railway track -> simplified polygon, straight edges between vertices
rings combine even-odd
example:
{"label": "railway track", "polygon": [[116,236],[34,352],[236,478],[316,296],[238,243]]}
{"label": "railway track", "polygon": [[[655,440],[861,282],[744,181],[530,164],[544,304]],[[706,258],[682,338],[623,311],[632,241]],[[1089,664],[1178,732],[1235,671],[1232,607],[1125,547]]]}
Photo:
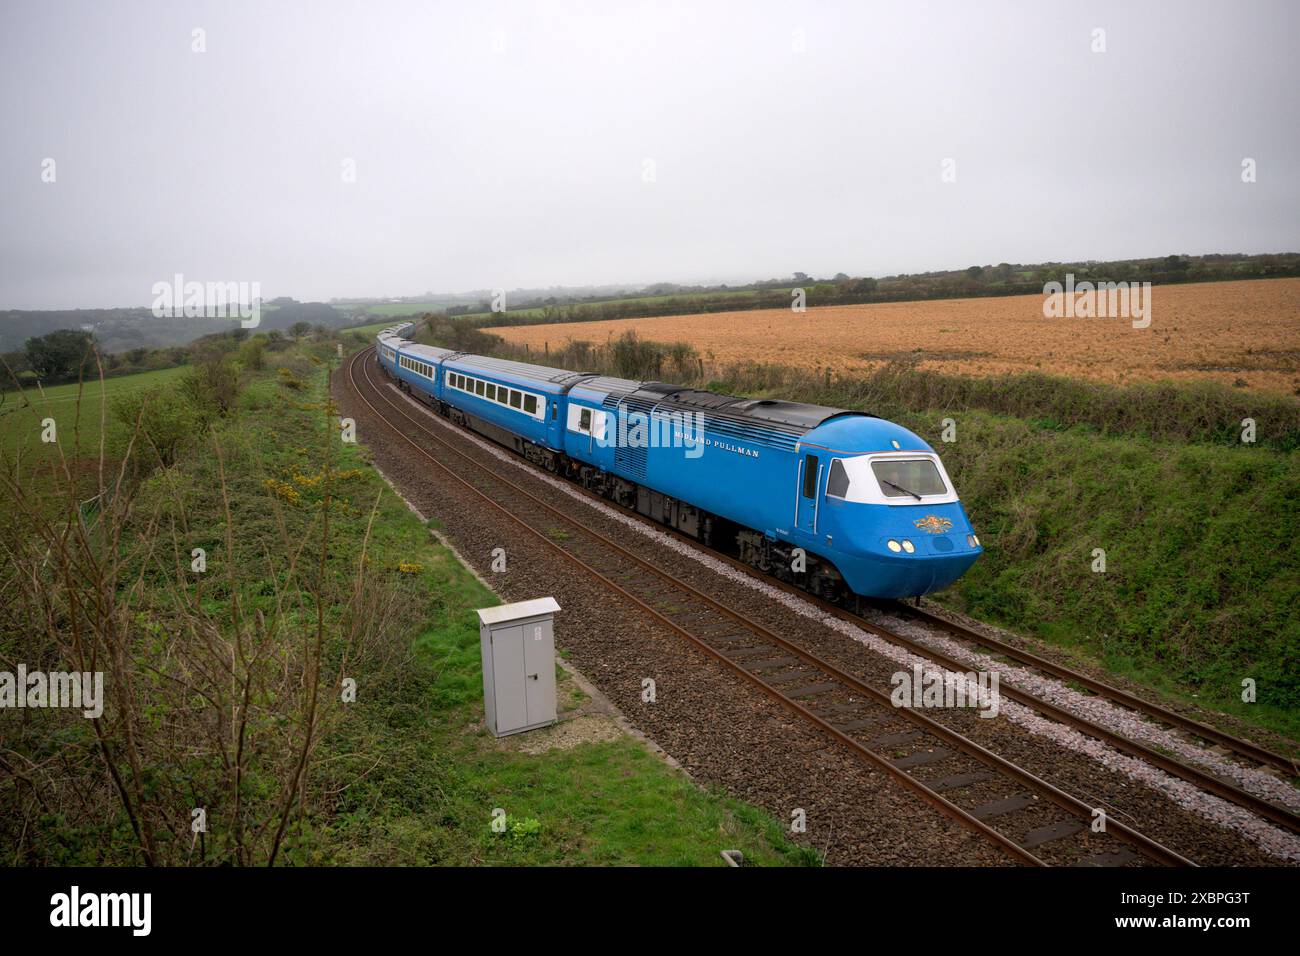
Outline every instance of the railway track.
{"label": "railway track", "polygon": [[[1010,645],[985,636],[903,602],[881,602],[875,605],[944,629],[960,639],[984,646],[997,655],[1083,688],[1125,709],[1145,714],[1164,725],[1216,744],[1250,762],[1295,776],[1300,773],[1295,761],[1237,737]],[[1300,833],[1300,816],[1286,807],[1251,792],[1236,783],[1145,742],[1126,736],[1003,680],[1000,693],[1052,720],[1103,742],[1121,752],[1140,759],[1204,791],[1243,808],[1291,833]],[[946,654],[931,645],[900,634],[794,586],[766,575],[757,579],[801,597],[825,613],[832,614],[899,647],[926,658],[948,670],[965,674],[973,665]],[[666,533],[752,576],[757,572],[732,555],[709,546],[575,484],[572,489],[662,533]]]}
{"label": "railway track", "polygon": [[[1300,767],[1292,760],[1085,675],[902,602],[879,601],[876,606],[948,631],[956,638],[983,647],[1014,662],[1084,688],[1118,706],[1151,716],[1160,724],[1212,742],[1252,763],[1273,768],[1293,776],[1300,775]],[[1248,810],[1291,833],[1300,833],[1300,815],[1281,805],[1247,791],[1235,783],[1152,746],[1109,729],[1003,680],[999,693],[1055,721],[1071,727],[1126,754],[1137,757],[1190,784]],[[907,637],[786,582],[764,576],[758,580],[799,597],[821,610],[950,670],[964,673],[972,670],[972,664],[947,655],[930,644]],[[658,530],[672,536],[745,573],[755,575],[754,569],[740,560],[579,487],[578,491]]]}
{"label": "railway track", "polygon": [[[1246,741],[1003,642],[992,639],[901,602],[876,602],[878,606],[942,627],[960,639],[982,645],[1002,657],[1086,689],[1125,709],[1142,712],[1164,725],[1214,743],[1246,760],[1294,775],[1298,772],[1294,761]],[[1300,833],[1300,816],[1287,807],[1244,789],[1241,785],[1145,742],[1125,736],[1004,680],[999,692],[1052,720],[1103,742],[1121,752],[1140,759],[1204,791],[1243,808],[1289,832]],[[910,652],[926,658],[948,670],[965,673],[973,666],[946,654],[929,644],[915,640],[779,580],[764,576],[759,579],[768,585],[782,588],[819,608]],[[573,489],[663,533],[667,533],[749,574],[755,574],[752,568],[727,553],[712,548],[574,484]]]}
{"label": "railway track", "polygon": [[1221,747],[1245,761],[1263,768],[1270,768],[1291,777],[1300,777],[1300,760],[1267,749],[1253,742],[1227,733],[1217,728],[1098,680],[1084,673],[1049,660],[1018,647],[988,636],[924,609],[899,602],[881,602],[882,606],[895,613],[947,631],[960,640],[983,648],[1033,670],[1079,686],[1094,694],[1129,710],[1139,712],[1166,726],[1208,743]]}
{"label": "railway track", "polygon": [[[895,708],[885,693],[714,598],[545,501],[493,469],[485,469],[419,419],[371,378],[370,348],[354,355],[346,365],[349,382],[358,399],[390,430],[446,476],[635,607],[751,683],[947,815],[1002,848],[1013,860],[1043,866],[1047,855],[1053,862],[1087,865],[1194,865],[1191,861],[1117,820],[1106,820],[1103,832],[1093,832],[1095,808],[912,708]],[[455,461],[473,464],[471,468],[455,468],[412,437],[411,428]],[[555,521],[574,530],[557,535]]]}

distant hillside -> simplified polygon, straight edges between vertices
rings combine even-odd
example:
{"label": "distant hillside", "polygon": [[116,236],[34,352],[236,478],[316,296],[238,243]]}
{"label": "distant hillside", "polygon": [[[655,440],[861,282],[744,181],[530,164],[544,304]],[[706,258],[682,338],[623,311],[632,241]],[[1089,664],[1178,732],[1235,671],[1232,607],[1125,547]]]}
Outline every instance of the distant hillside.
{"label": "distant hillside", "polygon": [[[157,318],[147,308],[116,308],[42,311],[0,310],[0,353],[21,349],[28,338],[44,335],[59,329],[82,329],[93,332],[101,350],[110,353],[139,348],[157,348],[185,345],[202,336],[240,328],[239,320],[207,318]],[[335,329],[343,327],[349,320],[347,316],[326,303],[302,303],[286,297],[262,305],[260,330],[286,330],[299,321]]]}

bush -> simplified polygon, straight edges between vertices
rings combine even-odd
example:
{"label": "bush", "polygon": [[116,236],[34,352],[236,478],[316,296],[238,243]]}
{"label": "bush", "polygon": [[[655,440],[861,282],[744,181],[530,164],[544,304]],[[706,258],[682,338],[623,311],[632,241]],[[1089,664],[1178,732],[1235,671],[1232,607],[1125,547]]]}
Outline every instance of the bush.
{"label": "bush", "polygon": [[197,407],[211,411],[224,416],[232,407],[237,396],[239,381],[238,373],[229,356],[215,351],[207,351],[197,355],[194,367],[181,381],[180,389]]}
{"label": "bush", "polygon": [[201,437],[209,417],[185,394],[163,386],[154,386],[149,388],[123,392],[112,399],[110,407],[114,423],[110,431],[109,442],[116,458],[124,457],[128,446],[134,437],[135,447],[133,458],[137,474],[171,466],[191,443]]}
{"label": "bush", "polygon": [[247,371],[260,371],[264,368],[265,338],[255,337],[243,343],[240,349],[239,356],[241,363]]}

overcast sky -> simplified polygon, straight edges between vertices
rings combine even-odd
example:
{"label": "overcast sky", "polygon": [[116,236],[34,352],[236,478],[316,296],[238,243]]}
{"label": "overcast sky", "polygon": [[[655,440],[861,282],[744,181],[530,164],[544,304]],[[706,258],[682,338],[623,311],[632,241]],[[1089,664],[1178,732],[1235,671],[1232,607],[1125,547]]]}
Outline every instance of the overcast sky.
{"label": "overcast sky", "polygon": [[[287,294],[301,299],[614,282],[749,280],[793,273],[878,275],[990,263],[1300,249],[1300,4],[1292,2],[954,3],[686,3],[186,2],[4,0],[0,5],[0,309],[148,305],[157,280],[258,281],[266,298]],[[1257,183],[1242,183],[1242,160],[1256,160]],[[955,160],[955,182],[942,182],[945,159]],[[1101,27],[1106,52],[1092,52]],[[207,52],[193,52],[199,28]]]}

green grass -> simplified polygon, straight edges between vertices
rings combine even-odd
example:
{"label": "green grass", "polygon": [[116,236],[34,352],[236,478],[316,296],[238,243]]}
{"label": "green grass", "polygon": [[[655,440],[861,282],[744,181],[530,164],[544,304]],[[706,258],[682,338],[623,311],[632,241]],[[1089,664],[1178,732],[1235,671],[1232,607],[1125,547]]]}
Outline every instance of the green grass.
{"label": "green grass", "polygon": [[[515,749],[520,737],[497,741],[482,727],[482,693],[477,620],[466,608],[496,603],[477,581],[457,567],[438,592],[447,605],[442,618],[419,637],[409,685],[387,717],[371,711],[340,748],[358,754],[358,768],[379,760],[379,769],[348,789],[338,817],[312,860],[381,865],[506,864],[724,865],[719,852],[740,848],[748,861],[760,864],[810,865],[817,860],[811,851],[788,842],[775,818],[719,794],[698,789],[628,736],[533,756]],[[536,820],[533,834],[492,831],[493,813],[504,810],[508,824]],[[402,715],[397,736],[388,725],[394,713]]]}
{"label": "green grass", "polygon": [[[83,454],[97,455],[101,420],[101,398],[106,395],[110,403],[115,396],[134,390],[173,383],[188,370],[186,366],[171,368],[105,379],[102,383],[97,379],[82,386],[79,418],[77,402],[79,387],[75,382],[44,389],[43,394],[32,387],[21,392],[14,390],[4,393],[4,402],[0,406],[0,443],[7,454],[13,454],[21,448],[24,454],[43,454],[53,450],[53,445],[41,442],[42,419],[54,417],[60,443],[66,455],[72,455],[74,430],[79,428]],[[112,420],[110,408],[107,419]]]}
{"label": "green grass", "polygon": [[[424,622],[413,639],[413,655],[397,684],[365,687],[338,730],[321,745],[311,784],[337,794],[331,813],[311,820],[288,845],[289,862],[393,865],[557,864],[722,865],[721,849],[741,848],[748,862],[805,866],[817,862],[814,852],[788,841],[775,818],[723,795],[700,789],[629,737],[531,756],[518,750],[519,736],[499,743],[484,728],[477,609],[499,601],[441,545],[369,467],[364,446],[345,446],[337,468],[361,471],[341,487],[348,504],[339,516],[331,561],[345,567],[355,556],[371,500],[381,495],[369,553],[375,566],[416,568],[401,576]],[[268,373],[246,389],[239,419],[226,429],[242,449],[232,450],[226,467],[244,469],[232,490],[241,511],[241,544],[252,552],[275,539],[274,523],[253,500],[262,476],[312,471],[307,460],[319,443],[320,415],[308,406],[323,397],[323,370],[310,378],[311,390],[287,403],[284,389]],[[492,813],[504,809],[511,826],[504,835],[492,832]],[[559,697],[575,705],[583,696],[565,679]]]}
{"label": "green grass", "polygon": [[[1115,672],[1300,738],[1300,454],[1247,446],[1230,447],[1100,437],[1081,427],[1064,431],[1006,416],[967,411],[959,417],[959,441],[942,445],[937,415],[899,415],[901,421],[935,443],[988,550],[966,575],[938,598],[972,615],[1079,650]],[[1239,699],[1244,678],[1256,680],[1258,701],[1248,705]],[[1094,547],[1106,552],[1106,572],[1092,571]]]}
{"label": "green grass", "polygon": [[339,335],[347,335],[353,333],[358,333],[369,336],[377,333],[382,330],[391,326],[395,323],[391,319],[385,321],[368,324],[363,326],[351,327],[339,330]]}

